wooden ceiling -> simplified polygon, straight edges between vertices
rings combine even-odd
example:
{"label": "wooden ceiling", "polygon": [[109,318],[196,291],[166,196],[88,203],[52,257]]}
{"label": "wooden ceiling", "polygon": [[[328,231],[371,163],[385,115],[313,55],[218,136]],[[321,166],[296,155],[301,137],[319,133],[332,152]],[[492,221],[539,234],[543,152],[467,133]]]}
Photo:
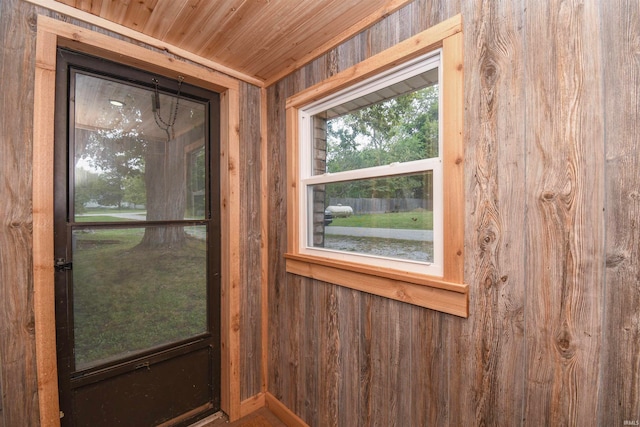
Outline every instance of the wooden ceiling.
{"label": "wooden ceiling", "polygon": [[328,50],[406,4],[409,0],[56,0],[61,3],[139,32],[263,82],[271,83]]}

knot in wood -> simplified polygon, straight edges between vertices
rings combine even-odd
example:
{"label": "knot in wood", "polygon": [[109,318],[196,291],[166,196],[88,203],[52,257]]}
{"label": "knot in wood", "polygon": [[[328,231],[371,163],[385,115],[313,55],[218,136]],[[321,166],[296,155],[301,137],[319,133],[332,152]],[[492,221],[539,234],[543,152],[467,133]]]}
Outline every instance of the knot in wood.
{"label": "knot in wood", "polygon": [[570,332],[566,330],[562,330],[556,337],[556,348],[563,358],[568,359],[572,358],[574,354],[572,343],[572,338]]}
{"label": "knot in wood", "polygon": [[555,197],[555,193],[550,191],[546,191],[542,193],[542,199],[545,201],[550,201],[554,199]]}
{"label": "knot in wood", "polygon": [[608,254],[606,258],[606,267],[608,268],[612,268],[616,267],[626,260],[628,256],[627,254],[621,253],[614,253],[612,254]]}

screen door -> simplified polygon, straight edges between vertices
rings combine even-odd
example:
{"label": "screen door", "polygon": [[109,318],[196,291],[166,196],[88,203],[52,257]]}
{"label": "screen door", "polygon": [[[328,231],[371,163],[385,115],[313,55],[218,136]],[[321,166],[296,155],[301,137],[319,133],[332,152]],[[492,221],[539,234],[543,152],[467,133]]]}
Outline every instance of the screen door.
{"label": "screen door", "polygon": [[56,317],[62,425],[89,426],[184,424],[219,409],[220,391],[220,317],[219,313],[220,251],[218,162],[219,144],[219,95],[190,85],[180,76],[171,79],[61,49],[58,53],[56,109],[55,173]]}

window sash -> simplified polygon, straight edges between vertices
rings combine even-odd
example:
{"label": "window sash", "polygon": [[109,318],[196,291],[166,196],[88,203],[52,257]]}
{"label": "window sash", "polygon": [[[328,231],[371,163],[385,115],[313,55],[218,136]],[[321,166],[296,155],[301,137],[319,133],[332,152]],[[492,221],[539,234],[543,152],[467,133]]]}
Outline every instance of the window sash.
{"label": "window sash", "polygon": [[[328,109],[434,69],[438,68],[438,85],[442,80],[441,49],[437,49],[374,77],[307,106],[298,111],[299,183],[299,247],[301,253],[325,257],[362,264],[378,266],[383,262],[385,267],[439,277],[443,277],[443,201],[442,142],[442,90],[438,89],[438,157],[405,162],[396,162],[385,165],[317,175],[313,174],[314,129],[313,116]],[[314,247],[309,240],[313,226],[313,200],[309,200],[309,186],[374,178],[385,178],[429,171],[433,172],[433,241],[434,255],[432,263],[397,259],[364,253],[348,253],[332,249]]]}
{"label": "window sash", "polygon": [[[382,260],[385,267],[414,273],[425,274],[437,277],[443,277],[443,265],[444,261],[443,244],[444,235],[443,216],[443,184],[442,163],[437,159],[428,159],[428,161],[418,161],[422,163],[429,163],[432,167],[417,170],[413,172],[433,172],[433,263],[396,259],[363,253],[349,253],[332,249],[315,247],[308,240],[314,225],[313,218],[313,202],[310,198],[309,189],[311,185],[349,181],[345,179],[339,180],[318,180],[324,176],[315,177],[301,181],[299,197],[300,202],[299,215],[299,247],[300,253],[332,258],[340,260],[375,266],[380,266]],[[375,178],[387,178],[395,175],[386,174],[371,176]],[[387,167],[377,167],[374,169],[379,169]],[[346,171],[340,175],[347,175]],[[406,174],[402,173],[395,176]]]}

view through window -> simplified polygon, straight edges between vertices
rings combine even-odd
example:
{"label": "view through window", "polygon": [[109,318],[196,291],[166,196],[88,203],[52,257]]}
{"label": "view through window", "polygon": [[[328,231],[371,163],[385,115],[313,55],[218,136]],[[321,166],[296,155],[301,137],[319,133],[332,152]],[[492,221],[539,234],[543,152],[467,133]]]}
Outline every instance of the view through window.
{"label": "view through window", "polygon": [[[434,181],[441,182],[439,58],[437,54],[416,60],[378,78],[301,110],[302,137],[302,180],[306,193],[305,211],[307,217],[304,248],[323,251],[330,256],[355,256],[379,262],[379,257],[392,262],[396,261],[438,268],[441,263],[441,191],[434,187]],[[304,145],[313,148],[305,150]]]}

